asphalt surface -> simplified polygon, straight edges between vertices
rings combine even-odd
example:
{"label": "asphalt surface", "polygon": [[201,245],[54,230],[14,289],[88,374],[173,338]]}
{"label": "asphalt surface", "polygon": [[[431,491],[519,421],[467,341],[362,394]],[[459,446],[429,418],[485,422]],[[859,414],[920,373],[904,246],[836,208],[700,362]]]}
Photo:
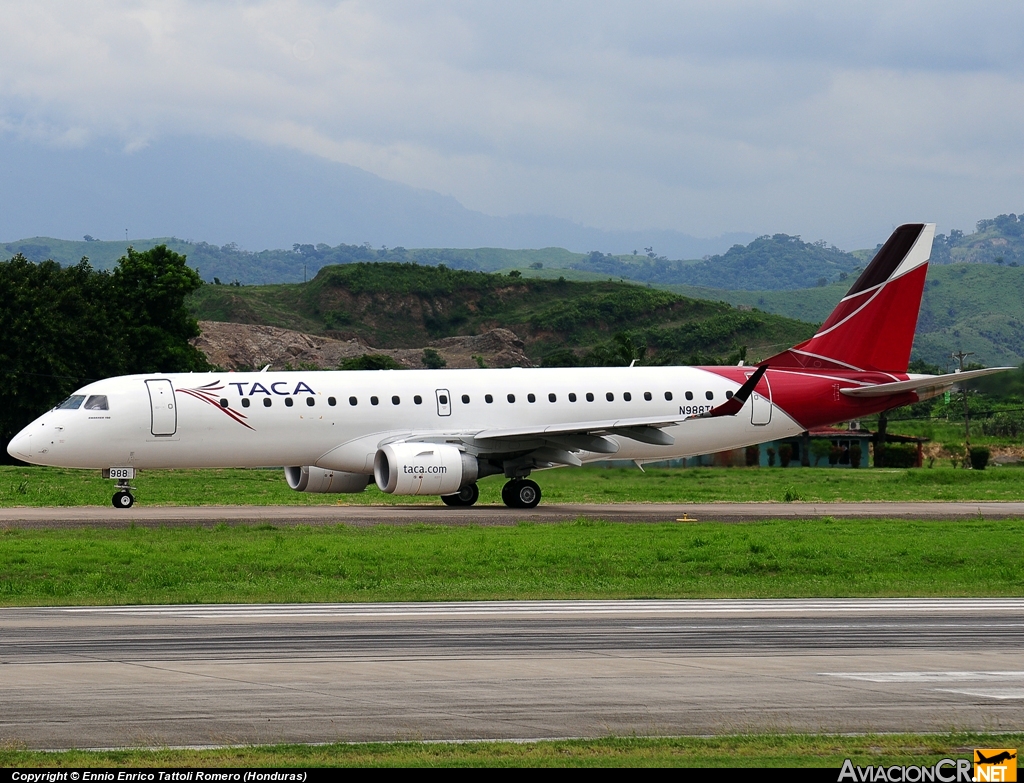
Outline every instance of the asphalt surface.
{"label": "asphalt surface", "polygon": [[861,600],[492,602],[433,604],[19,608],[0,611],[0,742],[22,742],[33,748],[208,745],[252,743],[685,734],[769,731],[878,731],[1019,730],[1024,721],[1024,599],[865,599]]}
{"label": "asphalt surface", "polygon": [[581,517],[627,523],[643,523],[672,521],[739,522],[759,519],[876,518],[935,520],[1024,518],[1024,502],[904,502],[796,503],[628,504],[540,505],[534,509],[518,510],[500,506],[477,506],[470,508],[452,508],[442,505],[370,506],[217,506],[181,507],[137,505],[125,511],[108,507],[0,508],[0,529],[16,527],[20,528],[105,527],[240,524],[317,525],[339,524],[358,525],[427,523],[452,524],[509,525],[523,520],[538,523],[573,520]]}

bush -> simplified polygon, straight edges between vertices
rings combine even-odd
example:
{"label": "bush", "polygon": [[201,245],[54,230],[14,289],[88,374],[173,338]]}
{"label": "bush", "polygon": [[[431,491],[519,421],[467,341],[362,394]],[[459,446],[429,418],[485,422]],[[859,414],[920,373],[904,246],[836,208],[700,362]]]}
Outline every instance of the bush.
{"label": "bush", "polygon": [[430,369],[439,369],[444,368],[447,364],[446,360],[440,355],[436,349],[430,348],[425,348],[423,352],[422,361],[423,365]]}
{"label": "bush", "polygon": [[774,448],[768,448],[767,450],[768,464],[770,467],[774,467],[775,464],[776,452]]}
{"label": "bush", "polygon": [[746,447],[745,454],[745,462],[746,466],[751,467],[758,466],[760,461],[760,449],[758,445],[751,445]]}
{"label": "bush", "polygon": [[859,444],[855,443],[851,446],[849,453],[851,467],[856,468],[861,467],[862,454],[862,450]]}
{"label": "bush", "polygon": [[970,451],[970,459],[971,465],[974,470],[984,470],[988,463],[990,455],[990,449],[983,447],[972,447]]}
{"label": "bush", "polygon": [[779,453],[780,465],[783,467],[788,467],[791,461],[793,449],[791,444],[784,443],[779,446]]}
{"label": "bush", "polygon": [[339,370],[351,371],[405,369],[404,366],[400,364],[390,357],[384,354],[366,354],[361,356],[345,359],[338,367]]}
{"label": "bush", "polygon": [[881,448],[876,447],[875,462],[875,467],[904,468],[912,468],[917,466],[917,458],[918,452],[916,444],[908,443],[887,443]]}
{"label": "bush", "polygon": [[810,448],[811,455],[813,458],[813,465],[816,466],[822,458],[828,458],[832,445],[830,441],[826,439],[815,439],[811,441]]}

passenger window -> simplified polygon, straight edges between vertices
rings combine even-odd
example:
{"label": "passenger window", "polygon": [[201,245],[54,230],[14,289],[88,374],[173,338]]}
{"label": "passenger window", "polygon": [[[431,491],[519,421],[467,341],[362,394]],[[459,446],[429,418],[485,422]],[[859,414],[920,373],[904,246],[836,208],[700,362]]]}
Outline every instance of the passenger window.
{"label": "passenger window", "polygon": [[733,392],[731,391],[726,391],[725,395],[727,400],[732,398],[733,396]]}
{"label": "passenger window", "polygon": [[248,398],[242,398],[241,402],[242,406],[242,407],[246,408],[250,407],[250,399]]}
{"label": "passenger window", "polygon": [[264,397],[263,402],[264,406],[268,408],[272,406],[272,399],[268,397]]}
{"label": "passenger window", "polygon": [[614,394],[610,392],[606,392],[606,400],[610,402],[614,401]]}
{"label": "passenger window", "polygon": [[494,402],[493,401],[493,396],[490,394],[486,394],[485,397],[485,402],[489,404]]}
{"label": "passenger window", "polygon": [[328,398],[328,405],[332,407],[336,406],[337,402],[336,398],[332,396]]}
{"label": "passenger window", "polygon": [[535,394],[531,393],[529,393],[527,397],[529,403],[536,403],[536,398]]}
{"label": "passenger window", "polygon": [[286,397],[284,401],[287,408],[288,407],[292,407],[294,403],[293,398],[291,397]]}
{"label": "passenger window", "polygon": [[577,395],[574,393],[568,393],[568,398],[570,402],[576,402],[577,400]]}
{"label": "passenger window", "polygon": [[468,404],[470,403],[470,399],[469,395],[463,394],[461,398],[463,404]]}
{"label": "passenger window", "polygon": [[440,405],[448,405],[448,397],[445,395],[441,395],[438,397],[438,401]]}
{"label": "passenger window", "polygon": [[713,391],[708,390],[710,391],[706,391],[705,396],[707,400],[713,400],[714,396],[714,395]]}
{"label": "passenger window", "polygon": [[693,394],[691,391],[687,391],[686,393],[685,391],[685,396],[686,400],[693,400]]}
{"label": "passenger window", "polygon": [[631,393],[629,392],[624,392],[623,395],[623,399],[628,402],[631,401]]}
{"label": "passenger window", "polygon": [[645,401],[651,401],[652,399],[652,395],[650,392],[646,392],[645,391],[644,396]]}
{"label": "passenger window", "polygon": [[359,403],[358,402],[357,398],[354,396],[350,396],[349,398],[349,402],[351,406],[355,406]]}
{"label": "passenger window", "polygon": [[371,405],[375,406],[379,404],[379,398],[375,396],[371,396],[370,401]]}
{"label": "passenger window", "polygon": [[229,407],[229,401],[224,398],[219,399],[219,403],[222,408],[226,408]]}
{"label": "passenger window", "polygon": [[89,410],[108,410],[108,399],[106,395],[92,395],[86,400],[84,409]]}
{"label": "passenger window", "polygon": [[514,403],[516,398],[514,394],[507,394],[507,399],[509,403]]}
{"label": "passenger window", "polygon": [[587,393],[586,395],[586,399],[589,403],[594,401],[594,397],[593,393]]}
{"label": "passenger window", "polygon": [[414,402],[417,406],[418,405],[422,404],[422,397],[419,395],[415,395],[414,398]]}
{"label": "passenger window", "polygon": [[313,407],[315,404],[315,399],[311,396],[306,398],[306,403],[308,407]]}
{"label": "passenger window", "polygon": [[391,400],[393,405],[397,405],[396,406],[400,404],[400,397],[396,395],[392,396]]}
{"label": "passenger window", "polygon": [[69,397],[58,405],[55,409],[77,410],[82,404],[85,399],[86,399],[84,395],[74,395]]}
{"label": "passenger window", "polygon": [[672,392],[668,391],[664,394],[666,402],[667,401],[672,401],[673,397],[673,396]]}
{"label": "passenger window", "polygon": [[554,403],[557,399],[555,394],[554,393],[550,393],[549,392],[548,397],[549,402]]}

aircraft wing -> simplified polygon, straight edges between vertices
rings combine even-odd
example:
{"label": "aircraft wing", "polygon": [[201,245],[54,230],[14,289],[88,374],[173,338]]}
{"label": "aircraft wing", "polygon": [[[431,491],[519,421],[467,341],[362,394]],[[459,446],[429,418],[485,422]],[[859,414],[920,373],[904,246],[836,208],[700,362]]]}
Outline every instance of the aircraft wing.
{"label": "aircraft wing", "polygon": [[575,452],[586,451],[603,454],[615,454],[620,445],[606,436],[611,435],[627,438],[651,445],[670,446],[676,441],[662,429],[690,421],[737,415],[767,369],[760,366],[734,395],[723,403],[702,414],[655,416],[566,422],[566,423],[480,430],[403,432],[399,431],[377,433],[342,445],[323,455],[316,463],[320,467],[357,472],[364,472],[376,450],[387,444],[400,443],[436,443],[459,444],[462,449],[479,456],[500,455],[503,460],[519,460],[534,467],[549,467],[554,464],[581,465],[581,461]]}
{"label": "aircraft wing", "polygon": [[875,397],[888,396],[899,393],[911,391],[916,392],[923,398],[934,396],[958,383],[979,377],[1014,369],[1013,367],[996,367],[952,373],[936,376],[922,376],[905,381],[887,383],[863,387],[841,389],[842,394],[853,397]]}

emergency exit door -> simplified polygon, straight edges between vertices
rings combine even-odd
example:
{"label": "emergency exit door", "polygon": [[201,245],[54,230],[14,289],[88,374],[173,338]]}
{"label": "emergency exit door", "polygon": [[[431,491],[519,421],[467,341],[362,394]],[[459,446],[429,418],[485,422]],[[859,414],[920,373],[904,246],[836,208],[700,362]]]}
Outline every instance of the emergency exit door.
{"label": "emergency exit door", "polygon": [[[772,411],[771,390],[770,384],[766,373],[758,384],[755,390],[751,395],[750,399],[751,403],[751,423],[754,425],[763,426],[770,423]],[[750,378],[751,373],[746,377]]]}

